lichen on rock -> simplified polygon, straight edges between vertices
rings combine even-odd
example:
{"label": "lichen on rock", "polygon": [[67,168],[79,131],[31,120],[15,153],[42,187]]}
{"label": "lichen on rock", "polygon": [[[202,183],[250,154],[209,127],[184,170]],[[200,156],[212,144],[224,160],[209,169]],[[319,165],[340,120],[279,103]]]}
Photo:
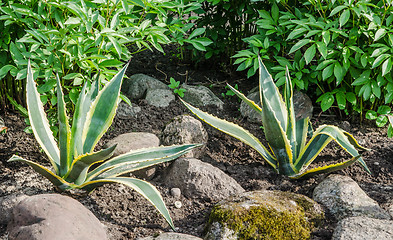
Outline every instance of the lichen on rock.
{"label": "lichen on rock", "polygon": [[[288,239],[308,239],[314,226],[319,224],[324,216],[321,208],[316,202],[305,196],[288,192],[272,191],[255,191],[253,192],[247,192],[218,203],[213,209],[209,217],[208,230],[205,239]],[[224,238],[223,233],[227,234]],[[231,233],[229,237],[227,233]]]}

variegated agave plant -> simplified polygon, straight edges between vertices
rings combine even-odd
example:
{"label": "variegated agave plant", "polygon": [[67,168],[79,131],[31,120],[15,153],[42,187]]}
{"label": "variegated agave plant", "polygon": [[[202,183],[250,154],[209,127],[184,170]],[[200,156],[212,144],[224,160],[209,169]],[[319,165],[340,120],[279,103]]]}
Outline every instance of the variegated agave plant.
{"label": "variegated agave plant", "polygon": [[63,93],[60,84],[60,79],[57,75],[57,89],[59,129],[59,144],[57,144],[50,129],[42,103],[34,81],[31,66],[29,61],[26,87],[28,112],[32,129],[37,140],[47,155],[53,168],[53,171],[41,165],[14,155],[9,161],[21,161],[26,163],[39,173],[45,177],[61,190],[74,189],[81,189],[90,191],[97,187],[106,183],[120,183],[131,187],[151,202],[164,217],[173,229],[173,223],[161,195],[154,186],[147,182],[139,179],[128,177],[122,177],[121,175],[157,164],[175,159],[197,146],[196,144],[148,148],[129,152],[110,159],[115,149],[115,145],[97,152],[93,152],[94,148],[99,140],[110,126],[113,120],[119,100],[121,83],[128,64],[100,91],[98,79],[89,86],[85,83],[78,99],[73,117],[73,123],[71,127],[67,116]]}
{"label": "variegated agave plant", "polygon": [[[238,125],[220,119],[198,109],[183,101],[184,105],[202,120],[216,128],[240,140],[253,148],[260,153],[263,158],[279,173],[294,178],[309,177],[321,173],[326,173],[341,169],[357,161],[361,164],[368,173],[370,172],[366,164],[359,154],[356,148],[367,150],[359,145],[352,135],[332,125],[322,125],[314,132],[310,140],[306,144],[308,130],[310,126],[309,117],[295,121],[295,116],[293,102],[293,92],[288,68],[286,74],[286,83],[284,91],[284,100],[282,97],[271,76],[259,58],[259,69],[260,77],[259,84],[260,90],[261,108],[256,104],[234,88],[228,85],[233,92],[240,98],[261,115],[263,127],[266,139],[269,145],[271,152],[253,135]],[[350,160],[317,168],[306,170],[309,166],[328,143],[334,139],[343,149],[353,156]]]}

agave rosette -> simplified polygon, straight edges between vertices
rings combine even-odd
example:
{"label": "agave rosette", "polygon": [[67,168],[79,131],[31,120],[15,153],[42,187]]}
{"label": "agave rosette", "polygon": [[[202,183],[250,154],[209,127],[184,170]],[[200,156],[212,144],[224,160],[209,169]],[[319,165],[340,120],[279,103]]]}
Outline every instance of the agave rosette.
{"label": "agave rosette", "polygon": [[[269,145],[270,151],[254,136],[246,130],[235,124],[218,118],[200,110],[187,103],[182,100],[187,108],[202,120],[221,131],[226,133],[236,138],[250,146],[260,153],[263,158],[279,173],[294,178],[309,177],[317,174],[330,172],[342,169],[355,162],[358,161],[369,174],[370,172],[365,162],[359,154],[357,149],[368,150],[358,144],[351,134],[335,126],[329,125],[322,125],[314,132],[307,143],[307,137],[310,127],[309,117],[297,120],[296,121],[293,102],[293,92],[290,78],[288,68],[286,72],[286,81],[283,98],[266,68],[259,58],[259,90],[261,103],[261,107],[234,88],[229,85],[228,86],[235,94],[261,115],[265,137]],[[314,161],[317,156],[333,139],[341,147],[351,155],[351,159],[338,163],[307,170],[308,166]]]}
{"label": "agave rosette", "polygon": [[198,144],[177,145],[142,149],[130,152],[111,158],[117,145],[95,152],[93,151],[97,143],[110,126],[114,118],[119,99],[122,80],[128,64],[104,86],[102,90],[98,90],[100,86],[98,79],[91,84],[85,83],[78,99],[73,117],[72,126],[70,126],[59,78],[57,75],[57,88],[59,131],[58,145],[49,126],[42,103],[33,78],[30,60],[28,64],[27,83],[26,87],[27,93],[27,103],[30,122],[34,135],[49,159],[53,170],[34,162],[15,155],[8,161],[21,161],[26,163],[61,190],[74,189],[92,190],[98,186],[108,183],[120,183],[131,187],[151,202],[164,217],[173,229],[173,223],[161,195],[155,187],[146,181],[130,177],[122,177],[121,175],[164,162],[173,160],[195,148]]}

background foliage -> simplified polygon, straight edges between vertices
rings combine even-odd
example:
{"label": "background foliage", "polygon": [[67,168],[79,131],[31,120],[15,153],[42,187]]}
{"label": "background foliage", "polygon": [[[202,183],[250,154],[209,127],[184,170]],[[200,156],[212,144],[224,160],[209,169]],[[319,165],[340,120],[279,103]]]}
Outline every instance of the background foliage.
{"label": "background foliage", "polygon": [[[57,99],[54,90],[56,83],[54,71],[60,75],[65,92],[65,100],[70,108],[74,105],[69,102],[75,103],[83,83],[99,77],[101,82],[105,84],[121,67],[134,54],[141,51],[154,48],[162,52],[162,45],[174,42],[187,42],[198,47],[208,44],[205,38],[201,38],[204,29],[194,29],[194,34],[186,39],[188,30],[195,25],[191,22],[199,17],[189,17],[194,10],[200,8],[200,4],[196,2],[185,4],[180,0],[173,1],[151,0],[115,0],[109,1],[99,0],[89,1],[85,0],[79,1],[75,0],[65,1],[9,0],[1,4],[0,13],[0,26],[2,37],[0,41],[0,83],[1,89],[0,96],[2,109],[7,105],[6,97],[8,93],[16,103],[23,104],[24,89],[22,81],[26,78],[27,70],[27,59],[31,59],[42,101],[48,108],[48,116],[54,116]],[[55,117],[49,118],[55,122]]]}
{"label": "background foliage", "polygon": [[338,114],[346,114],[359,113],[361,118],[367,111],[366,118],[375,119],[378,126],[383,126],[388,121],[385,115],[389,113],[393,97],[392,62],[393,46],[393,12],[392,1],[358,0],[336,0],[324,2],[312,0],[306,1],[280,1],[271,3],[270,9],[259,9],[259,17],[256,22],[258,33],[243,40],[248,44],[248,48],[237,53],[235,63],[239,65],[238,70],[248,70],[248,76],[252,76],[257,71],[257,54],[261,55],[270,69],[278,85],[283,85],[285,77],[285,66],[289,67],[294,84],[298,89],[308,91],[320,104],[322,111],[331,110]]}

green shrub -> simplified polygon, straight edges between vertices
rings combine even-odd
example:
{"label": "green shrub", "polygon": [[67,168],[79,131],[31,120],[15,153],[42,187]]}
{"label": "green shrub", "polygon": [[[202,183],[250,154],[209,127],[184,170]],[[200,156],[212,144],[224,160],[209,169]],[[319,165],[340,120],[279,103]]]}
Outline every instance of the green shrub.
{"label": "green shrub", "polygon": [[[359,113],[362,118],[367,110],[375,111],[382,106],[391,106],[393,98],[392,59],[393,49],[393,10],[392,1],[375,1],[363,0],[357,1],[343,0],[326,2],[314,1],[280,1],[271,5],[270,11],[263,10],[259,11],[259,18],[256,22],[259,33],[243,40],[248,43],[248,48],[237,53],[235,63],[239,65],[238,70],[248,70],[248,76],[252,76],[258,68],[257,63],[258,54],[264,59],[273,75],[279,87],[285,82],[285,67],[288,66],[291,71],[293,83],[298,89],[306,90],[314,96],[320,104],[322,111],[333,110],[337,113]],[[387,117],[381,117],[383,123],[387,122]]]}
{"label": "green shrub", "polygon": [[[72,106],[69,102],[75,103],[84,82],[100,77],[100,81],[104,84],[120,69],[124,61],[128,61],[134,53],[153,48],[163,51],[161,45],[183,40],[188,29],[195,25],[191,22],[196,19],[186,17],[194,10],[201,6],[197,3],[182,4],[181,0],[172,1],[166,0],[154,0],[150,1],[138,0],[97,1],[77,0],[63,1],[9,0],[1,5],[0,12],[0,25],[9,28],[10,38],[4,38],[3,44],[0,49],[1,53],[6,53],[6,59],[1,62],[0,69],[0,85],[9,80],[19,82],[26,78],[27,70],[27,60],[30,59],[36,75],[39,90],[43,102],[49,109],[49,116],[55,115],[56,96],[54,92],[56,81],[53,71],[57,72],[62,78],[62,84],[65,88],[65,100],[67,105]],[[24,92],[24,84],[18,84],[22,90],[11,96]],[[56,122],[53,117],[49,117],[52,122]],[[18,36],[16,29],[21,32]]]}

